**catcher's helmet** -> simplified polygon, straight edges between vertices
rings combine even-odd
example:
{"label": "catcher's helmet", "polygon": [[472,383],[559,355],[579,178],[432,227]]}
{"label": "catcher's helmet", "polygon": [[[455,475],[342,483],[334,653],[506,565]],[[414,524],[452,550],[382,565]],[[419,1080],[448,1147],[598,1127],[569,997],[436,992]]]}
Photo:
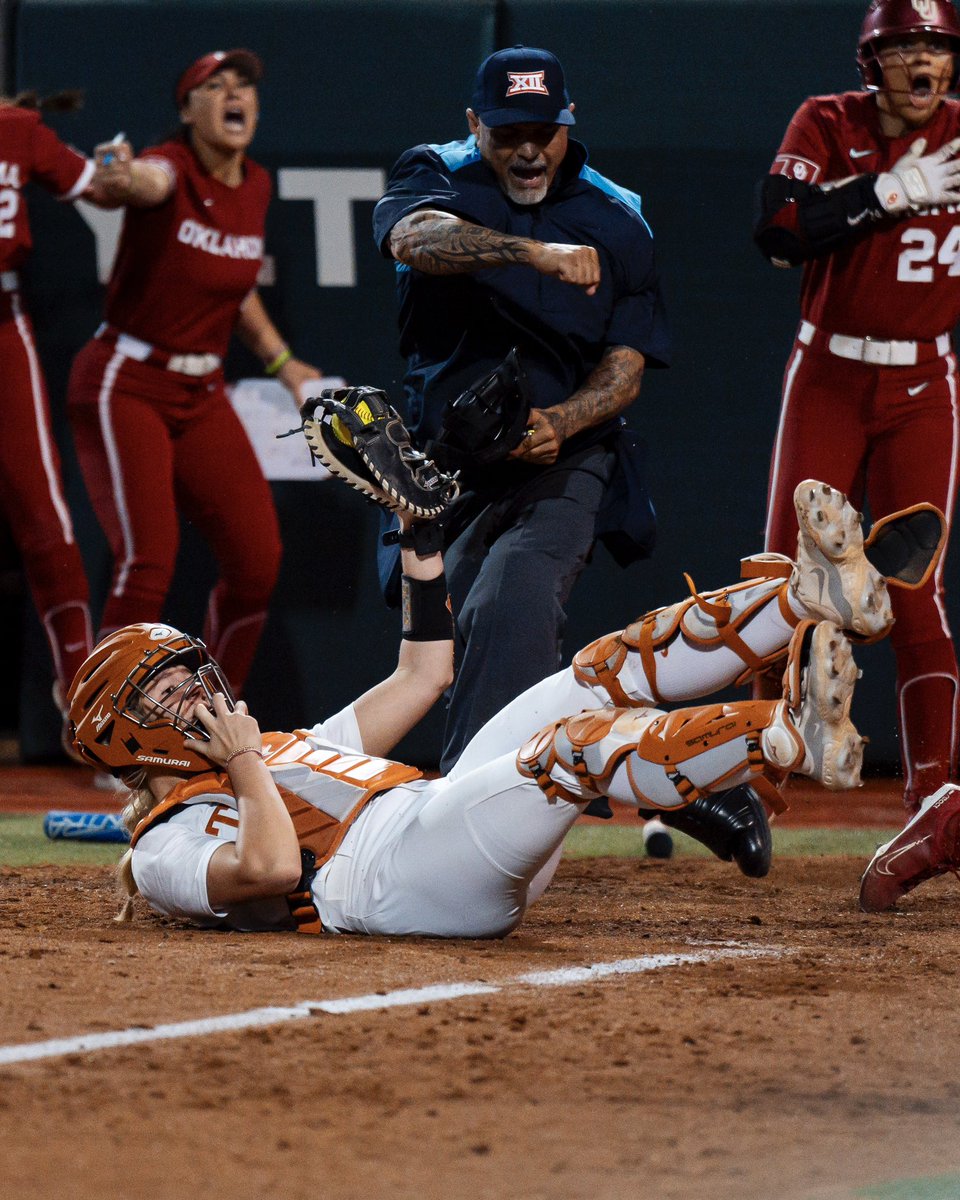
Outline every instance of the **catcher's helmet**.
{"label": "catcher's helmet", "polygon": [[[232,705],[232,692],[217,663],[210,656],[204,643],[164,624],[135,624],[121,628],[100,642],[79,670],[67,694],[71,732],[77,750],[88,763],[114,773],[134,767],[165,767],[180,773],[193,774],[213,769],[211,761],[182,745],[185,735],[208,741],[204,727],[181,716],[179,709],[198,683],[209,701],[215,692],[222,692]],[[174,666],[185,666],[192,674],[160,701],[148,697],[144,688],[162,671]]]}
{"label": "catcher's helmet", "polygon": [[922,33],[937,34],[948,38],[955,56],[950,88],[955,91],[960,71],[960,19],[951,0],[872,0],[866,12],[858,43],[857,62],[864,85],[872,91],[882,88],[882,74],[878,58],[879,43],[887,39]]}

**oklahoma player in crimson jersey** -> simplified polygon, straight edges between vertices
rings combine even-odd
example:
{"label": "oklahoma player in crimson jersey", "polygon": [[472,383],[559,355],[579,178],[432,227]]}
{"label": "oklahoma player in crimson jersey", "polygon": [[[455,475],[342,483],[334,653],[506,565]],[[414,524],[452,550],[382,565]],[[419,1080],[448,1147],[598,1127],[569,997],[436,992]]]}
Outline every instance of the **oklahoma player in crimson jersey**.
{"label": "oklahoma player in crimson jersey", "polygon": [[[947,0],[874,0],[867,10],[859,41],[858,61],[866,90],[809,98],[793,117],[760,195],[760,215],[754,232],[759,247],[776,266],[802,265],[801,322],[785,374],[779,427],[770,476],[767,549],[789,551],[793,533],[792,495],[797,482],[811,474],[828,480],[860,507],[866,499],[875,517],[928,500],[951,518],[956,498],[958,455],[957,365],[949,334],[960,318],[960,103],[950,97],[960,69],[960,19]],[[918,591],[893,590],[895,624],[891,635],[897,657],[899,722],[907,810],[914,813],[922,798],[957,776],[958,665],[944,607],[942,561],[930,580]]]}
{"label": "oklahoma player in crimson jersey", "polygon": [[117,206],[126,205],[124,225],[106,300],[106,321],[76,358],[70,380],[69,411],[88,492],[114,554],[113,576],[100,633],[160,616],[173,574],[178,542],[178,511],[190,519],[207,539],[218,561],[220,577],[210,599],[203,633],[235,690],[241,688],[252,662],[279,567],[281,544],[273,500],[246,434],[226,395],[221,364],[233,330],[298,399],[298,386],[320,372],[293,357],[267,315],[255,286],[262,259],[264,226],[271,188],[268,173],[245,155],[257,125],[261,60],[249,50],[205,54],[182,73],[175,92],[183,133],[133,158],[129,144],[98,146],[95,183]]}
{"label": "oklahoma player in crimson jersey", "polygon": [[[19,271],[30,253],[32,242],[23,188],[34,181],[61,199],[72,200],[88,190],[94,171],[93,162],[63,143],[42,121],[37,109],[0,97],[0,351],[4,388],[4,436],[0,441],[0,507],[18,546],[26,578],[51,649],[55,677],[54,697],[62,711],[66,689],[92,647],[87,582],[62,486],[59,453],[52,433],[48,400],[30,319],[21,296]],[[22,102],[32,106],[37,100],[31,95]]]}

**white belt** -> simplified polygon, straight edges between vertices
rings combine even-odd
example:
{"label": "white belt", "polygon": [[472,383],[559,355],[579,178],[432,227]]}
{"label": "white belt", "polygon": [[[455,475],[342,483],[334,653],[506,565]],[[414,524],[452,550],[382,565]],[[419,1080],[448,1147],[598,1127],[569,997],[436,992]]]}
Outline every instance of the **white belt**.
{"label": "white belt", "polygon": [[17,272],[10,271],[0,272],[0,291],[7,292],[14,292],[19,291],[19,277]]}
{"label": "white belt", "polygon": [[915,341],[883,340],[866,337],[862,338],[839,334],[828,335],[819,331],[810,322],[802,321],[797,340],[806,345],[812,345],[819,332],[822,339],[827,339],[827,349],[836,356],[873,365],[896,366],[913,366],[919,361],[919,346],[933,345],[937,357],[942,357],[950,351],[951,343],[950,333],[942,333],[931,343],[919,343]]}
{"label": "white belt", "polygon": [[204,376],[216,370],[220,365],[221,361],[219,357],[211,354],[186,354],[171,356],[165,369],[191,376]]}
{"label": "white belt", "polygon": [[153,345],[131,335],[119,332],[113,333],[104,322],[96,332],[96,337],[111,336],[119,352],[125,356],[141,362],[152,361],[168,370],[194,377],[204,376],[216,370],[221,365],[221,358],[212,354],[179,354],[169,355],[156,349]]}

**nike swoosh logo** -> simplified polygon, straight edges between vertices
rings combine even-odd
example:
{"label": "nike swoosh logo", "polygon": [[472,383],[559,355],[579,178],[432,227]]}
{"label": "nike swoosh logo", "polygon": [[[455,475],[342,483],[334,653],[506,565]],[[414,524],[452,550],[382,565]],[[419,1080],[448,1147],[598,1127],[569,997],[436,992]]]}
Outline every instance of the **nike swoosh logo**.
{"label": "nike swoosh logo", "polygon": [[916,396],[921,392],[929,385],[929,381],[928,381],[912,387],[908,387],[907,390],[909,396]]}
{"label": "nike swoosh logo", "polygon": [[929,840],[932,835],[929,834],[924,837],[911,842],[895,851],[894,853],[886,857],[885,861],[878,863],[876,867],[876,873],[882,875],[891,876],[895,873],[890,869],[891,864],[902,855]]}
{"label": "nike swoosh logo", "polygon": [[850,157],[855,159],[873,155],[877,152],[875,149],[864,149],[866,150],[849,149],[849,153]]}

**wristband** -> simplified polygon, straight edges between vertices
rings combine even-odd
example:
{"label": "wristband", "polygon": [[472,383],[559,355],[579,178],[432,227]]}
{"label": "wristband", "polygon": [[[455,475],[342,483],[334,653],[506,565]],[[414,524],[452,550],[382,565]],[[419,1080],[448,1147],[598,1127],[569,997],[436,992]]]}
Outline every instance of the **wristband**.
{"label": "wristband", "polygon": [[264,369],[266,374],[271,377],[277,375],[282,368],[293,356],[293,352],[289,347],[285,347]]}
{"label": "wristband", "polygon": [[431,580],[420,580],[402,574],[401,585],[402,639],[418,642],[447,641],[453,638],[453,617],[444,573]]}
{"label": "wristband", "polygon": [[238,749],[231,753],[224,761],[224,768],[228,767],[231,761],[238,756],[249,753],[256,753],[261,760],[264,757],[262,748],[252,746]]}
{"label": "wristband", "polygon": [[418,558],[425,558],[442,551],[444,547],[443,527],[440,518],[429,522],[415,522],[409,530],[392,529],[383,534],[381,541],[384,546],[397,544],[404,549],[413,549]]}

